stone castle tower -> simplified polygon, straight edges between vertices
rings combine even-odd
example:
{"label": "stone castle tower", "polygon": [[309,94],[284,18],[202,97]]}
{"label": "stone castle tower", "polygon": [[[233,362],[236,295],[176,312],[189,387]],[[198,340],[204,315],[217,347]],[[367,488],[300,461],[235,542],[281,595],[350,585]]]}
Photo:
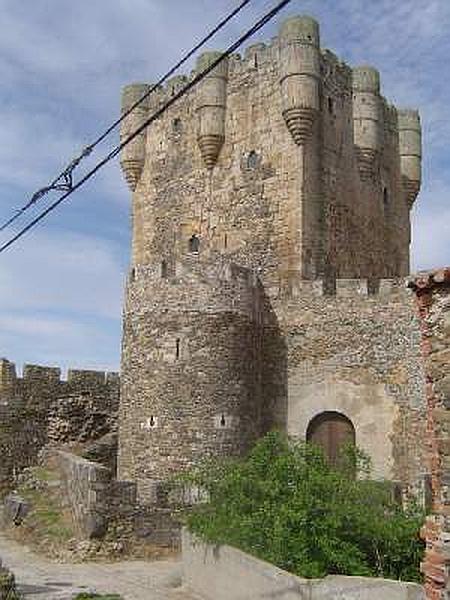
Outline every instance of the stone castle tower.
{"label": "stone castle tower", "polygon": [[[353,370],[351,378],[340,372],[338,348],[318,351],[319,341],[341,329],[345,320],[375,322],[374,302],[390,305],[378,326],[387,334],[395,311],[407,301],[391,279],[409,274],[410,210],[419,190],[421,175],[421,132],[418,111],[397,109],[380,94],[380,74],[372,66],[350,68],[329,51],[321,49],[318,23],[310,17],[287,18],[270,44],[257,44],[219,64],[207,77],[122,151],[121,166],[132,193],[132,261],[128,278],[124,320],[119,456],[119,477],[138,481],[141,497],[152,496],[156,484],[205,456],[243,452],[260,435],[275,425],[304,436],[309,419],[322,411],[338,413],[352,421],[359,444],[358,421],[369,430],[375,414],[381,414],[367,449],[386,443],[376,466],[381,476],[403,471],[394,435],[406,397],[419,396],[405,386],[398,391],[386,390],[386,368],[359,364],[358,359],[339,359]],[[125,119],[121,133],[124,138],[190,79],[181,76],[172,79]],[[356,392],[350,385],[372,386],[369,413],[349,408]],[[144,83],[125,87],[122,98],[124,111],[150,87]],[[416,357],[407,336],[392,352],[397,353],[414,368]],[[305,399],[304,389],[324,384],[341,389],[341,401],[321,388],[314,400]],[[341,343],[368,347],[367,333],[360,328]],[[195,75],[216,60],[218,52],[205,52],[198,58]],[[371,293],[389,289],[390,294]]]}

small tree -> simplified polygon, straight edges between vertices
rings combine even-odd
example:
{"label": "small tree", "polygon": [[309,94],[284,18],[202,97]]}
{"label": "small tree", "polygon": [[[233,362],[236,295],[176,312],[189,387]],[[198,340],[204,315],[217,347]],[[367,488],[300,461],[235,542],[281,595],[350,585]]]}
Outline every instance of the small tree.
{"label": "small tree", "polygon": [[413,506],[405,509],[394,502],[389,483],[371,481],[369,460],[359,451],[348,448],[336,467],[329,465],[320,449],[313,445],[291,441],[278,433],[270,433],[258,443],[245,459],[212,461],[191,472],[185,480],[207,491],[208,501],[196,507],[186,515],[187,526],[208,542],[229,544],[303,577],[322,577],[328,574],[375,576],[406,580],[420,580],[419,564],[423,553],[423,544],[419,537],[419,529],[423,521],[423,514]]}

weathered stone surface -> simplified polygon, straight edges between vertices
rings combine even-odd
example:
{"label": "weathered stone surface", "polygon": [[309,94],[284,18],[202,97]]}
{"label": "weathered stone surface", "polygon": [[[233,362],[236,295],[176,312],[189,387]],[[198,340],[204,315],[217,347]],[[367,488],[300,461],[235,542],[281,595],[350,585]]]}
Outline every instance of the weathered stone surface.
{"label": "weathered stone surface", "polygon": [[[309,17],[288,18],[270,44],[251,47],[243,57],[233,55],[151,125],[139,143],[135,157],[142,166],[132,199],[132,254],[124,312],[118,477],[138,482],[138,496],[147,503],[159,503],[162,482],[208,457],[244,453],[257,437],[276,426],[304,440],[311,420],[321,413],[337,411],[352,421],[357,442],[373,459],[375,476],[400,481],[406,493],[422,489],[426,469],[423,446],[415,441],[425,436],[425,384],[420,351],[420,331],[412,297],[401,278],[409,273],[410,207],[420,184],[420,121],[417,111],[398,111],[380,95],[380,74],[372,67],[350,68],[329,51],[321,51],[318,23]],[[159,91],[142,110],[152,111],[187,81],[177,78]],[[218,56],[210,52],[198,61],[197,73]],[[122,158],[133,159],[128,148]]]}
{"label": "weathered stone surface", "polygon": [[450,404],[449,400],[450,386],[450,333],[447,326],[450,303],[450,268],[434,271],[421,273],[409,282],[410,287],[415,290],[421,319],[422,347],[426,379],[427,419],[424,443],[427,453],[427,465],[431,475],[432,513],[428,516],[422,531],[422,535],[426,542],[426,551],[423,569],[427,599],[432,600],[441,600],[450,594],[450,458]]}
{"label": "weathered stone surface", "polygon": [[9,526],[16,526],[20,525],[31,509],[29,502],[22,497],[14,493],[11,493],[6,496],[3,502],[2,513],[2,520],[4,525]]}
{"label": "weathered stone surface", "polygon": [[[33,365],[24,365],[22,377],[17,377],[14,364],[5,359],[0,359],[0,494],[10,489],[21,470],[26,467],[37,464],[39,452],[46,446],[77,445],[96,439],[110,432],[114,433],[117,429],[117,414],[119,399],[119,379],[117,374],[92,371],[70,370],[66,381],[60,379],[60,369]],[[106,459],[109,465],[115,465],[115,456]]]}

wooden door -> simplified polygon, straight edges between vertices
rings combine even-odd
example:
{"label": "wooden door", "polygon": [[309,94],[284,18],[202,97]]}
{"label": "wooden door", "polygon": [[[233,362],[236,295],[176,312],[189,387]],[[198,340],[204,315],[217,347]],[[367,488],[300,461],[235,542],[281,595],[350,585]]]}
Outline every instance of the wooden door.
{"label": "wooden door", "polygon": [[337,412],[328,411],[318,415],[310,422],[307,432],[307,441],[314,443],[323,449],[325,455],[332,464],[336,464],[342,447],[348,444],[355,444],[355,431],[353,425],[349,419],[343,415]]}

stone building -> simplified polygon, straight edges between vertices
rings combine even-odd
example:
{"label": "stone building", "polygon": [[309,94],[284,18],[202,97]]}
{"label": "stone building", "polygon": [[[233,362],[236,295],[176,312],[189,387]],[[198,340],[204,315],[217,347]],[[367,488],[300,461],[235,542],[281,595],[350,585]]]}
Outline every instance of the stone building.
{"label": "stone building", "polygon": [[[418,111],[396,108],[381,95],[379,72],[371,66],[349,67],[328,50],[321,49],[318,23],[310,17],[291,17],[280,26],[279,35],[268,44],[258,43],[220,63],[196,86],[122,150],[121,166],[132,193],[132,253],[124,313],[118,468],[119,478],[137,481],[140,499],[154,499],[159,483],[207,456],[242,453],[255,439],[276,426],[298,437],[318,440],[332,459],[344,440],[353,440],[371,455],[376,476],[401,481],[405,489],[423,486],[426,469],[423,449],[417,440],[425,431],[425,399],[419,325],[414,302],[402,279],[409,273],[410,210],[419,190],[421,175],[421,132]],[[177,76],[155,92],[123,121],[122,139],[220,55],[216,52],[202,53],[191,76]],[[133,84],[123,89],[123,111],[149,90],[148,84]]]}

